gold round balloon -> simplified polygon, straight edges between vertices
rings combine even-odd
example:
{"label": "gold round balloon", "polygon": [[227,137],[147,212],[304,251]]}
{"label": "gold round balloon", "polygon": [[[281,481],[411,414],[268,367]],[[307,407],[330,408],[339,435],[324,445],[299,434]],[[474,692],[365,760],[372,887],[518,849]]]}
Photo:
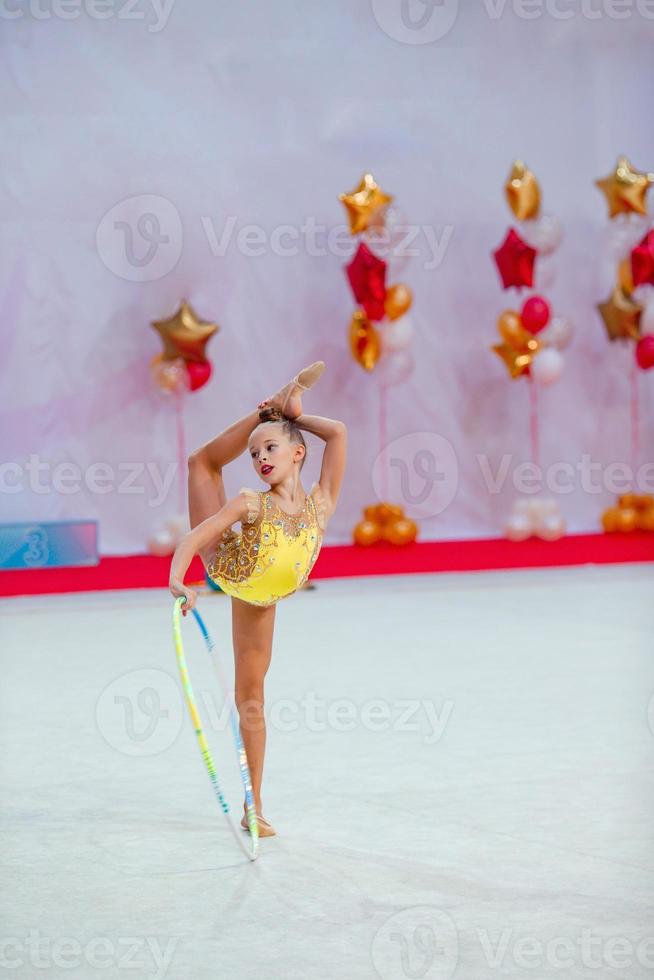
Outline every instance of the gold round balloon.
{"label": "gold round balloon", "polygon": [[418,529],[416,523],[409,518],[403,517],[390,523],[384,529],[384,539],[389,542],[395,545],[406,545],[416,540]]}
{"label": "gold round balloon", "polygon": [[377,505],[375,518],[379,524],[384,525],[404,517],[404,513],[403,508],[397,505],[386,502],[382,502]]}
{"label": "gold round balloon", "polygon": [[621,261],[618,270],[618,283],[623,292],[629,295],[633,292],[634,286],[631,261],[630,256]]}
{"label": "gold round balloon", "polygon": [[353,531],[353,538],[355,543],[362,546],[369,546],[378,542],[381,538],[381,528],[376,522],[368,520],[363,520],[356,525]]}
{"label": "gold round balloon", "polygon": [[505,191],[510,208],[519,221],[529,220],[538,216],[540,209],[540,192],[539,185],[534,175],[522,160],[515,160],[505,187]]}
{"label": "gold round balloon", "polygon": [[617,529],[622,532],[631,532],[636,529],[638,514],[635,508],[629,507],[618,508],[617,517]]}
{"label": "gold round balloon", "polygon": [[520,315],[517,311],[507,309],[502,312],[499,317],[497,323],[497,328],[500,335],[507,344],[519,350],[526,350],[529,339],[533,336],[523,327]]}
{"label": "gold round balloon", "polygon": [[413,301],[413,296],[410,287],[403,283],[399,283],[389,287],[386,291],[385,302],[385,312],[387,317],[392,321],[396,320],[410,309]]}
{"label": "gold round balloon", "polygon": [[187,374],[184,360],[181,357],[174,360],[166,360],[161,353],[152,358],[150,362],[150,369],[152,378],[154,382],[162,391],[171,392],[183,390],[186,384]]}
{"label": "gold round balloon", "polygon": [[619,508],[615,507],[610,507],[604,511],[601,518],[604,531],[608,533],[612,533],[618,531],[618,522]]}

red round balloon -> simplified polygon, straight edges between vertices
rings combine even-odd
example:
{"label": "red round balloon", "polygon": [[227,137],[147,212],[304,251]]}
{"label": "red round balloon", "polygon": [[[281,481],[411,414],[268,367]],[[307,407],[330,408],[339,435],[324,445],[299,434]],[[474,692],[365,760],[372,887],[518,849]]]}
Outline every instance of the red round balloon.
{"label": "red round balloon", "polygon": [[212,372],[212,366],[210,361],[202,362],[186,361],[186,367],[188,382],[188,386],[191,391],[197,390],[205,385],[210,379]]}
{"label": "red round balloon", "polygon": [[532,296],[524,304],[521,313],[521,317],[524,328],[531,333],[535,334],[541,331],[548,324],[550,317],[550,308],[548,303],[540,296]]}
{"label": "red round balloon", "polygon": [[647,370],[654,367],[654,335],[644,335],[638,342],[636,346],[636,359],[639,367],[643,370]]}

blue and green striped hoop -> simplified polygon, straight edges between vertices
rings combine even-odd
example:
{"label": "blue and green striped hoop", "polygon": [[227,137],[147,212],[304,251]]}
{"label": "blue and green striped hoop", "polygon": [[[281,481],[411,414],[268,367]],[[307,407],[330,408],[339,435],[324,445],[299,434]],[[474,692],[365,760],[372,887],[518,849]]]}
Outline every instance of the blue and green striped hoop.
{"label": "blue and green striped hoop", "polygon": [[173,611],[173,633],[176,656],[185,699],[205,766],[218,802],[239,845],[250,860],[254,861],[257,857],[259,836],[250,775],[245,749],[240,732],[238,716],[234,699],[214,652],[214,643],[200,614],[194,608],[192,611],[216,670],[222,693],[230,708],[230,717],[241,777],[245,793],[248,827],[249,825],[251,846],[247,846],[243,838],[242,827],[236,825],[231,815],[229,804],[221,789],[214,760],[206,739],[194,695],[186,661],[181,632],[181,609],[186,600],[183,596],[175,600]]}

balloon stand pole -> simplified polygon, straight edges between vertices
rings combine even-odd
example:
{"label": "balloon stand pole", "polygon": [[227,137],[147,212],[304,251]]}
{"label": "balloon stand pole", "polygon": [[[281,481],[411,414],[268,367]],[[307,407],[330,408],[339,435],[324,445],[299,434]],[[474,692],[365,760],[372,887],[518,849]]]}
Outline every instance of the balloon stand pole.
{"label": "balloon stand pole", "polygon": [[640,410],[639,387],[639,374],[637,362],[633,357],[630,378],[631,389],[630,412],[630,437],[631,459],[632,478],[635,486],[635,476],[639,461],[640,455]]}
{"label": "balloon stand pole", "polygon": [[529,378],[530,406],[530,435],[531,457],[533,463],[540,471],[540,444],[539,433],[538,402],[537,387],[532,378]]}
{"label": "balloon stand pole", "polygon": [[183,412],[183,393],[179,390],[175,392],[175,403],[177,450],[178,486],[178,512],[180,515],[184,513],[186,508],[185,478],[186,462],[186,445]]}
{"label": "balloon stand pole", "polygon": [[381,485],[383,501],[387,503],[389,494],[388,463],[384,456],[385,450],[388,442],[387,419],[388,397],[388,389],[386,384],[382,380],[379,390],[379,451],[382,458]]}

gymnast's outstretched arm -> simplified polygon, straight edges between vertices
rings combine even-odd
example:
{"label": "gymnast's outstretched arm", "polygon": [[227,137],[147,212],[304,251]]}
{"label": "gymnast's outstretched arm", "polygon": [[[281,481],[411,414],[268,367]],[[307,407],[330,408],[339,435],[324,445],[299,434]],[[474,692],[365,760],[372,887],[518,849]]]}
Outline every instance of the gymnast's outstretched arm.
{"label": "gymnast's outstretched arm", "polygon": [[184,585],[184,577],[195,554],[206,556],[211,546],[215,545],[225,531],[235,523],[247,519],[248,506],[245,494],[239,493],[236,497],[226,503],[219,511],[196,526],[183,537],[176,549],[171,564],[169,587],[174,597],[184,596],[187,600],[182,609],[183,615],[195,606],[196,592]]}
{"label": "gymnast's outstretched arm", "polygon": [[319,485],[326,499],[328,518],[333,513],[338,499],[345,469],[347,453],[347,429],[344,422],[327,418],[302,414],[294,420],[300,429],[311,433],[324,440],[325,444],[319,481]]}

